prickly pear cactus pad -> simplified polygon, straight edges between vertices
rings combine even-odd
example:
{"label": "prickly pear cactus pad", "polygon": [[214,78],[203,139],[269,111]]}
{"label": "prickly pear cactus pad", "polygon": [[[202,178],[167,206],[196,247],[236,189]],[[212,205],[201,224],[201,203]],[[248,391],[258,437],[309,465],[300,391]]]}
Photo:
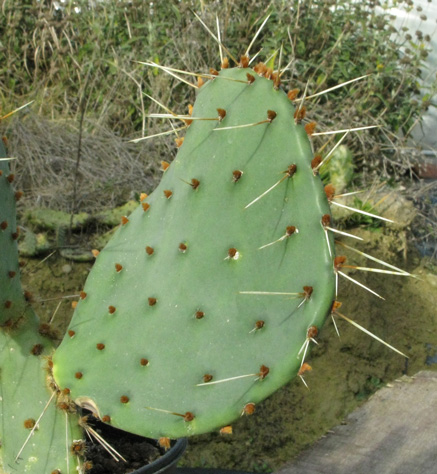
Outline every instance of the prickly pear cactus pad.
{"label": "prickly pear cactus pad", "polygon": [[330,210],[323,186],[312,166],[313,155],[308,137],[290,100],[273,82],[248,67],[223,70],[200,88],[184,142],[158,187],[128,218],[124,218],[112,240],[98,256],[84,289],[66,337],[54,356],[54,375],[59,386],[70,389],[73,399],[93,401],[103,419],[125,430],[153,437],[180,437],[210,431],[228,424],[244,413],[251,413],[255,405],[302,371],[304,358],[329,312],[334,298],[333,243],[324,226],[329,219]]}
{"label": "prickly pear cactus pad", "polygon": [[[15,211],[15,202],[20,196],[20,192],[14,192],[13,186],[14,176],[10,169],[8,161],[0,161],[0,348],[0,473],[77,473],[80,462],[76,453],[72,453],[70,447],[73,441],[81,438],[82,432],[78,425],[78,416],[58,408],[63,395],[54,388],[50,374],[49,357],[53,351],[53,342],[39,333],[43,329],[24,295],[21,287],[17,245],[16,241],[18,234]],[[0,158],[7,156],[3,145],[0,141]]]}
{"label": "prickly pear cactus pad", "polygon": [[[18,259],[16,242],[18,238],[19,230],[17,226],[15,208],[17,198],[19,199],[20,194],[14,192],[13,184],[15,176],[11,171],[8,161],[0,161],[0,243],[1,255],[0,264],[2,268],[0,300],[0,324],[3,325],[7,322],[11,325],[15,319],[19,317],[20,312],[24,312],[25,302],[19,276],[20,271]],[[6,158],[6,152],[3,142],[0,141],[0,158]],[[10,310],[14,301],[17,310],[12,314]]]}

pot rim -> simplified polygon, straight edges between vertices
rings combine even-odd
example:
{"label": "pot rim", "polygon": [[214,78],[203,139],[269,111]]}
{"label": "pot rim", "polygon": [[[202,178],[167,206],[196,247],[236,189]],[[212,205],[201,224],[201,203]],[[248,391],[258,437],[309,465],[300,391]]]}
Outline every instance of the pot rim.
{"label": "pot rim", "polygon": [[178,438],[175,443],[165,454],[154,461],[132,472],[131,474],[158,474],[167,470],[174,466],[181,457],[185,451],[187,447],[188,443],[186,438]]}

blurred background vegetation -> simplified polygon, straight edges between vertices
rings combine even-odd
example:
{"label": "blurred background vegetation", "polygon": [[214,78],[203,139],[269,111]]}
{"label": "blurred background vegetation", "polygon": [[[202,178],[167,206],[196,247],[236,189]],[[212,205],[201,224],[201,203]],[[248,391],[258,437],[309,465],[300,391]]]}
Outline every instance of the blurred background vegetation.
{"label": "blurred background vegetation", "polygon": [[[370,75],[365,79],[307,102],[308,119],[317,121],[317,131],[374,125],[378,128],[349,135],[344,143],[353,154],[353,185],[368,186],[380,181],[409,183],[410,195],[429,213],[430,205],[421,188],[414,187],[417,168],[414,148],[408,140],[414,127],[419,125],[422,114],[432,105],[435,84],[420,92],[420,79],[423,74],[423,62],[429,52],[431,38],[422,32],[394,28],[388,9],[394,5],[407,12],[416,8],[412,1],[278,0],[172,0],[152,2],[140,0],[20,0],[1,0],[0,34],[0,107],[5,113],[31,100],[33,105],[19,116],[4,123],[2,133],[8,137],[10,154],[19,157],[17,180],[24,193],[21,208],[36,205],[71,212],[85,211],[92,212],[124,203],[141,191],[150,192],[160,178],[160,160],[171,161],[176,153],[173,135],[133,144],[128,140],[168,130],[171,124],[145,118],[146,114],[159,111],[159,106],[145,95],[152,96],[176,112],[184,113],[195,98],[194,90],[161,71],[141,65],[136,61],[148,61],[196,72],[207,72],[210,67],[220,68],[218,46],[195,17],[194,10],[214,32],[218,18],[223,42],[237,59],[243,53],[265,17],[270,14],[269,20],[250,51],[260,53],[256,61],[272,57],[282,47],[282,67],[291,64],[283,76],[283,87],[286,91],[295,88],[313,94],[364,75]],[[315,149],[321,148],[328,138],[314,139]],[[426,233],[435,233],[430,222],[425,223]]]}

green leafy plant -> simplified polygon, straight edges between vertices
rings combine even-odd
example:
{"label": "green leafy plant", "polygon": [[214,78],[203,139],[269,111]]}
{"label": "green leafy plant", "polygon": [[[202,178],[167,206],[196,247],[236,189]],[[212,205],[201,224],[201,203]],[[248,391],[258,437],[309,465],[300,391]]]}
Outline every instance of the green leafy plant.
{"label": "green leafy plant", "polygon": [[358,209],[367,213],[368,214],[359,213],[355,213],[350,215],[345,221],[345,225],[352,227],[362,225],[366,226],[373,229],[379,228],[381,225],[381,221],[376,218],[371,216],[371,214],[375,215],[379,214],[377,212],[369,202],[364,202],[358,198],[354,196],[354,207]]}

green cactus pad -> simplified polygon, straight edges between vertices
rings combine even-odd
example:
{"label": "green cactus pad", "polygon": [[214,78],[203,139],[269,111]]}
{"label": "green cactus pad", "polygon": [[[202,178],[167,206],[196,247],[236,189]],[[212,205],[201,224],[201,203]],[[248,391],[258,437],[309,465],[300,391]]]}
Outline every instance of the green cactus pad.
{"label": "green cactus pad", "polygon": [[[0,266],[0,325],[13,324],[14,322],[24,310],[25,304],[22,288],[21,288],[19,263],[17,255],[17,242],[19,230],[17,226],[15,208],[18,195],[15,194],[13,186],[15,175],[11,171],[8,161],[0,161],[0,247],[1,251]],[[6,151],[2,141],[0,141],[0,157],[6,157]]]}
{"label": "green cactus pad", "polygon": [[[122,429],[153,437],[167,436],[175,438],[210,431],[228,424],[240,416],[248,403],[251,408],[293,378],[299,371],[304,353],[328,314],[334,297],[333,242],[322,225],[322,216],[331,213],[323,186],[310,165],[314,154],[303,126],[295,123],[295,108],[283,91],[274,89],[272,81],[258,75],[251,69],[225,69],[200,89],[193,111],[193,117],[212,118],[221,116],[223,120],[193,121],[175,160],[166,171],[158,187],[122,224],[110,242],[97,257],[65,339],[54,355],[54,376],[60,386],[69,388],[73,398],[86,397],[94,401],[103,417]],[[248,81],[248,72],[256,79]]]}
{"label": "green cactus pad", "polygon": [[[50,383],[48,360],[54,349],[52,342],[40,334],[40,323],[25,298],[21,287],[17,248],[15,202],[18,196],[13,189],[13,177],[7,161],[0,161],[0,222],[5,223],[1,226],[0,235],[1,256],[0,261],[0,454],[0,472],[7,474],[20,472],[36,474],[58,472],[67,473],[77,473],[79,462],[78,457],[69,452],[70,447],[67,443],[67,434],[69,443],[82,437],[82,432],[78,425],[78,415],[67,415],[56,406],[59,400],[57,394],[52,398],[30,439],[18,457],[20,450],[51,397],[53,390],[49,387]],[[0,157],[6,157],[4,146],[0,141]]]}
{"label": "green cactus pad", "polygon": [[[30,307],[23,316],[28,320],[18,330],[0,331],[0,365],[1,369],[0,384],[0,437],[1,443],[0,472],[5,473],[23,472],[36,474],[57,472],[68,473],[78,473],[76,469],[80,461],[69,451],[74,440],[83,439],[83,435],[78,423],[78,416],[74,414],[67,414],[57,407],[58,397],[54,396],[32,435],[17,460],[15,459],[30,433],[32,427],[42,413],[53,393],[48,386],[47,358],[53,349],[50,342],[38,335],[39,324]],[[69,468],[67,471],[67,455]]]}

